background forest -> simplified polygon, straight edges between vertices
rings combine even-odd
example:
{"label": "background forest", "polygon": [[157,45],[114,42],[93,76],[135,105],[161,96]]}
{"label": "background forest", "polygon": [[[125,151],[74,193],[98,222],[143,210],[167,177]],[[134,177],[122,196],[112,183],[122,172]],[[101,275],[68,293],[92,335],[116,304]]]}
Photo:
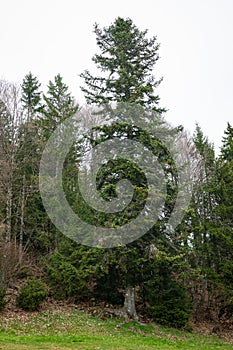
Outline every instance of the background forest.
{"label": "background forest", "polygon": [[[48,90],[44,93],[37,78],[30,71],[20,85],[0,80],[0,303],[1,311],[6,307],[9,289],[16,289],[18,306],[26,310],[37,310],[45,298],[68,299],[75,303],[88,302],[92,304],[111,305],[113,310],[121,308],[131,318],[149,317],[159,323],[180,328],[185,327],[191,319],[196,323],[208,320],[228,326],[232,324],[233,316],[233,126],[228,122],[223,136],[220,153],[216,156],[214,148],[197,124],[195,134],[189,135],[181,126],[171,127],[166,121],[166,109],[159,106],[159,96],[154,93],[163,79],[156,80],[153,75],[155,65],[158,59],[159,45],[156,38],[147,39],[147,31],[140,31],[130,19],[117,18],[113,24],[102,29],[96,24],[94,28],[99,52],[92,58],[101,74],[93,77],[88,70],[81,74],[87,105],[83,108],[76,102],[60,74],[48,83]],[[91,134],[74,144],[65,161],[63,172],[63,184],[67,198],[73,210],[89,223],[99,226],[122,225],[136,215],[144,203],[146,194],[146,181],[139,168],[122,160],[116,161],[100,171],[97,187],[104,199],[109,200],[116,195],[117,179],[128,178],[133,184],[135,196],[128,209],[120,216],[99,215],[84,203],[79,190],[78,181],[79,162],[88,148],[109,139],[121,136],[138,140],[156,151],[161,162],[167,170],[168,199],[158,222],[141,238],[129,244],[107,249],[87,247],[66,237],[54,226],[44,208],[39,189],[39,171],[41,157],[47,141],[59,125],[70,116],[77,118],[77,128],[83,128],[79,123],[80,114],[84,115],[87,126],[93,118],[101,118],[101,108],[114,103],[119,106],[123,103],[140,106],[149,113],[156,113],[156,119],[150,121],[161,128],[181,135],[185,142],[185,150],[194,165],[192,199],[183,219],[170,233],[166,231],[164,223],[172,211],[176,192],[176,175],[172,161],[158,141],[128,123],[119,123],[93,129]]]}

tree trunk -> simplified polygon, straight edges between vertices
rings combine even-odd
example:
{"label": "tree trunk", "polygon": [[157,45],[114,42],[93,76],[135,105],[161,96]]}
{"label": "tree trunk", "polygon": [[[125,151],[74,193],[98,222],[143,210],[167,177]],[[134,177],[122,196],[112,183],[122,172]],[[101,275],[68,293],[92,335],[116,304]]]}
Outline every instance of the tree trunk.
{"label": "tree trunk", "polygon": [[137,320],[138,318],[136,311],[135,302],[135,288],[131,286],[128,286],[126,289],[125,294],[124,309],[129,317]]}
{"label": "tree trunk", "polygon": [[12,223],[12,198],[13,194],[12,193],[12,182],[10,178],[7,191],[6,206],[6,240],[8,243],[11,239]]}
{"label": "tree trunk", "polygon": [[21,203],[21,209],[20,226],[19,244],[19,261],[21,264],[23,252],[23,238],[24,224],[24,220],[25,202],[25,191],[26,184],[25,173],[23,176],[23,182],[22,186],[23,186],[22,190]]}

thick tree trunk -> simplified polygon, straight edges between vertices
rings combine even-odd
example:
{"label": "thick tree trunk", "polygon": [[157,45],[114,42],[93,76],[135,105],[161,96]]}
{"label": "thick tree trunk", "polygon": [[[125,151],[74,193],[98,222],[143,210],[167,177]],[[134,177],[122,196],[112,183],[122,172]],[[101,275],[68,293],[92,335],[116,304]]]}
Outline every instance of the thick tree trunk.
{"label": "thick tree trunk", "polygon": [[125,294],[124,309],[127,314],[129,317],[137,320],[138,318],[136,311],[135,302],[135,288],[131,286],[128,286],[126,289]]}

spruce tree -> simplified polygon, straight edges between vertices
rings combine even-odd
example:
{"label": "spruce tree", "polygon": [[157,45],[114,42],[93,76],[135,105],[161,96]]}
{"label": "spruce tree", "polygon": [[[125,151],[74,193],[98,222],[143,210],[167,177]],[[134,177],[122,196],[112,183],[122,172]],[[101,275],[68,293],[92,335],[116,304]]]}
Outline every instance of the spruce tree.
{"label": "spruce tree", "polygon": [[87,69],[81,76],[85,82],[85,86],[81,88],[85,95],[87,102],[92,103],[100,104],[112,102],[119,102],[136,103],[160,113],[166,110],[162,108],[158,107],[159,96],[154,94],[154,90],[160,83],[162,79],[156,81],[152,73],[154,67],[159,57],[158,53],[159,45],[156,38],[147,39],[147,30],[142,31],[137,28],[129,18],[125,19],[118,17],[113,24],[102,29],[96,23],[94,28],[97,44],[100,50],[100,54],[96,54],[93,58],[93,60],[99,70],[103,73],[102,76],[93,76]]}
{"label": "spruce tree", "polygon": [[233,129],[229,122],[225,131],[219,157],[216,164],[216,181],[215,194],[216,198],[215,221],[214,219],[215,228],[213,232],[215,239],[215,244],[213,247],[213,260],[217,281],[220,288],[219,294],[221,295],[221,307],[219,315],[225,315],[225,317],[231,317],[233,304],[232,301],[233,279],[233,234],[233,219],[232,215],[233,209]]}
{"label": "spruce tree", "polygon": [[35,76],[34,77],[30,71],[29,74],[27,74],[23,80],[22,87],[22,97],[21,99],[24,110],[26,110],[27,120],[28,121],[31,119],[34,114],[42,110],[41,101],[41,91],[39,90],[41,85],[38,80]]}
{"label": "spruce tree", "polygon": [[75,101],[71,94],[67,85],[63,81],[63,79],[60,74],[55,76],[54,81],[49,81],[47,94],[43,96],[45,104],[44,105],[41,118],[41,126],[45,137],[48,138],[58,125],[64,121],[67,118],[75,114],[78,109],[78,105]]}
{"label": "spruce tree", "polygon": [[[59,161],[57,156],[60,144],[64,136],[62,133],[62,122],[66,119],[74,115],[77,111],[79,107],[74,98],[69,91],[69,87],[63,82],[63,79],[60,74],[55,76],[54,81],[49,81],[47,94],[43,96],[45,102],[43,108],[39,121],[39,132],[41,136],[42,142],[42,148],[55,130],[56,129],[60,130],[59,136],[56,141],[56,144],[54,148],[55,155],[54,156],[56,159],[55,169],[56,175],[58,171],[58,165]],[[76,148],[74,145],[70,151],[65,163],[63,171],[67,175],[67,172],[72,171],[75,166],[75,162],[77,157]],[[53,242],[55,247],[57,246],[60,235],[47,217],[45,221],[47,224],[47,237],[50,242]],[[64,186],[68,188],[68,182],[73,180],[70,176],[64,177]]]}
{"label": "spruce tree", "polygon": [[180,228],[182,232],[186,231],[186,237],[187,241],[186,250],[187,255],[190,266],[189,274],[196,275],[192,282],[193,286],[192,290],[193,306],[195,313],[194,317],[198,317],[201,309],[198,308],[207,309],[212,298],[208,294],[211,288],[211,273],[213,273],[213,247],[215,244],[215,238],[212,233],[214,229],[213,219],[216,202],[214,191],[215,185],[215,165],[216,167],[214,148],[202,131],[199,125],[196,125],[196,129],[193,136],[193,141],[197,151],[195,157],[196,169],[194,169],[193,188],[192,198],[189,209],[185,218]]}
{"label": "spruce tree", "polygon": [[218,181],[217,194],[217,199],[219,207],[221,219],[222,220],[221,225],[222,228],[225,227],[225,229],[232,229],[233,223],[232,217],[233,205],[233,129],[228,122],[227,128],[224,133],[223,141],[220,153],[219,159],[218,159],[216,172]]}
{"label": "spruce tree", "polygon": [[[167,194],[166,203],[160,217],[167,218],[173,209],[175,196],[176,172],[171,156],[160,140],[152,137],[145,131],[128,122],[133,109],[135,106],[134,114],[142,116],[150,120],[156,130],[162,131],[173,139],[178,130],[171,129],[160,116],[166,110],[159,107],[159,96],[154,94],[154,90],[160,83],[162,79],[156,81],[152,73],[154,66],[159,58],[158,53],[159,46],[156,37],[147,40],[147,30],[141,32],[129,18],[125,19],[118,17],[113,24],[102,29],[95,23],[94,30],[100,52],[93,57],[93,61],[101,72],[101,76],[92,76],[88,70],[81,75],[86,84],[81,88],[85,95],[87,102],[96,104],[102,107],[116,106],[116,110],[107,109],[110,116],[123,114],[123,119],[106,126],[97,128],[96,139],[91,141],[93,146],[97,144],[116,137],[138,141],[157,155],[167,177]],[[161,250],[165,248],[166,237],[163,231],[164,223],[158,223],[142,238],[128,245],[106,250],[106,275],[98,281],[96,288],[99,294],[104,293],[102,282],[112,283],[112,279],[107,275],[113,273],[118,279],[118,283],[106,286],[115,293],[124,290],[124,309],[129,316],[137,318],[135,303],[135,291],[136,287],[141,289],[143,284],[153,275],[153,268],[148,257],[148,252],[152,243]],[[102,220],[98,224],[109,227],[114,227],[123,225],[137,215],[145,204],[147,191],[145,178],[140,168],[120,159],[109,163],[99,171],[97,181],[97,188],[106,200],[116,196],[116,185],[120,178],[128,178],[134,187],[134,198],[126,210],[118,215],[106,215],[102,213],[98,214],[97,218]],[[150,266],[145,268],[147,262]],[[147,164],[149,169],[152,164]]]}
{"label": "spruce tree", "polygon": [[30,72],[25,77],[21,85],[21,102],[23,113],[23,119],[19,129],[19,133],[18,150],[16,155],[17,169],[17,179],[14,190],[15,194],[14,200],[19,203],[18,204],[15,217],[16,217],[15,227],[17,234],[17,238],[19,242],[20,258],[21,260],[23,253],[24,245],[31,235],[33,230],[35,230],[35,224],[36,220],[35,215],[37,211],[35,207],[35,198],[38,198],[39,194],[39,190],[37,181],[38,177],[40,157],[38,153],[39,145],[38,131],[37,124],[38,118],[42,109],[41,93],[40,88],[41,85],[36,77]]}
{"label": "spruce tree", "polygon": [[225,137],[224,135],[222,142],[223,142],[221,149],[221,158],[224,160],[232,160],[233,158],[233,128],[228,121],[227,126],[227,128],[224,133]]}
{"label": "spruce tree", "polygon": [[[227,128],[224,133],[223,141],[219,158],[216,171],[218,183],[217,190],[218,215],[221,219],[220,224],[220,230],[222,230],[222,233],[228,233],[230,239],[228,242],[233,244],[233,239],[232,235],[233,223],[232,215],[233,209],[233,129],[228,122]],[[233,250],[229,248],[229,252]],[[225,259],[225,257],[222,258]]]}
{"label": "spruce tree", "polygon": [[197,276],[190,282],[192,285],[192,290],[194,317],[198,320],[203,320],[203,310],[207,310],[211,307],[214,312],[223,313],[226,306],[232,307],[231,299],[233,278],[232,251],[233,247],[232,230],[232,205],[233,201],[232,188],[233,188],[232,177],[233,168],[232,164],[233,148],[231,127],[228,123],[219,157],[215,158],[213,146],[209,142],[198,125],[194,135],[194,142],[198,151],[197,160],[197,166],[193,189],[193,195],[190,207],[184,220],[180,227],[181,234],[186,231],[187,237],[188,259],[193,276]]}

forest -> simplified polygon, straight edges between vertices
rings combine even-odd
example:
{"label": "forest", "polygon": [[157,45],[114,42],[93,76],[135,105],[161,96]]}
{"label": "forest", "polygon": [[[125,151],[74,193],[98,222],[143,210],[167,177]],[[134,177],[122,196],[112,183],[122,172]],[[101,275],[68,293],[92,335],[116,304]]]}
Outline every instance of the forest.
{"label": "forest", "polygon": [[[94,76],[88,69],[80,75],[81,89],[87,103],[82,107],[71,92],[60,73],[47,83],[47,91],[42,91],[40,80],[30,71],[19,84],[0,80],[0,308],[1,312],[7,309],[13,293],[16,297],[16,307],[29,311],[39,310],[45,300],[69,301],[77,305],[85,304],[106,306],[112,313],[136,320],[148,319],[159,324],[179,328],[188,328],[190,323],[211,322],[216,329],[233,329],[233,127],[229,122],[226,126],[220,150],[217,154],[213,145],[197,123],[193,136],[180,125],[172,126],[166,121],[166,107],[160,106],[160,100],[157,90],[163,78],[154,78],[155,67],[159,56],[159,44],[156,37],[148,38],[146,30],[142,31],[134,25],[132,20],[118,17],[110,26],[102,28],[97,24],[93,27],[99,52],[92,58],[98,72]],[[69,118],[75,121],[72,133],[83,136],[75,139],[65,158],[62,171],[62,184],[66,199],[75,214],[93,227],[118,229],[134,220],[148,203],[148,181],[141,166],[132,161],[114,157],[100,167],[96,177],[96,189],[100,197],[109,206],[118,196],[118,182],[125,178],[132,184],[133,196],[126,207],[116,212],[96,210],[86,203],[79,186],[80,165],[84,156],[93,148],[110,140],[128,139],[135,143],[141,143],[155,155],[161,166],[159,171],[163,171],[166,194],[156,193],[163,199],[154,222],[145,233],[134,239],[133,227],[127,234],[127,239],[115,244],[90,243],[93,233],[83,232],[81,227],[76,227],[77,237],[73,239],[73,233],[64,234],[46,209],[46,205],[54,212],[57,204],[52,194],[46,204],[41,195],[40,182],[41,159],[47,143],[56,130],[62,131],[62,125]],[[174,226],[168,223],[176,204],[179,191],[183,190],[173,155],[167,148],[169,142],[182,144],[182,155],[190,162],[192,189],[187,189],[190,199],[179,222]],[[132,122],[132,113],[143,115],[158,135],[167,135],[167,143]],[[153,163],[144,161],[148,177],[153,176]],[[60,208],[59,217],[66,217],[66,211]],[[103,123],[103,115],[107,115],[107,122]],[[160,176],[158,172],[155,181],[159,182]],[[136,157],[143,158],[139,150]],[[62,142],[60,137],[54,147]],[[147,224],[145,217],[142,226]]]}

